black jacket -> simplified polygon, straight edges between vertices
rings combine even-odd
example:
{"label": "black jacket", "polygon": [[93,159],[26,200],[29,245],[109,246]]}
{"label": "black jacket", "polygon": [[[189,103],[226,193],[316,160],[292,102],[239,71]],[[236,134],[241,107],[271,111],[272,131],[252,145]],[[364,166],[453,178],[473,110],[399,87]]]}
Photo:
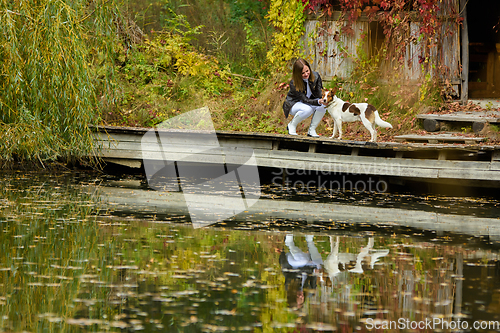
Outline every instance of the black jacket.
{"label": "black jacket", "polygon": [[297,91],[292,79],[289,85],[290,89],[283,104],[283,109],[286,119],[291,109],[295,103],[300,102],[311,105],[320,106],[318,100],[321,99],[323,86],[322,85],[322,80],[318,72],[313,72],[315,78],[314,82],[309,79],[309,84],[312,94],[310,98],[306,98],[306,92]]}

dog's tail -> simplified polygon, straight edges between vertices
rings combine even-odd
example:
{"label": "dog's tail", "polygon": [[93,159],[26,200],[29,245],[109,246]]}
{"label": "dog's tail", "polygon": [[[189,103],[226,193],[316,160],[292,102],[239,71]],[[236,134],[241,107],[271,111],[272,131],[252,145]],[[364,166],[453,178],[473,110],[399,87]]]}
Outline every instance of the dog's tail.
{"label": "dog's tail", "polygon": [[393,128],[391,124],[381,119],[379,115],[378,111],[376,111],[374,112],[375,116],[375,124],[378,126],[385,128]]}

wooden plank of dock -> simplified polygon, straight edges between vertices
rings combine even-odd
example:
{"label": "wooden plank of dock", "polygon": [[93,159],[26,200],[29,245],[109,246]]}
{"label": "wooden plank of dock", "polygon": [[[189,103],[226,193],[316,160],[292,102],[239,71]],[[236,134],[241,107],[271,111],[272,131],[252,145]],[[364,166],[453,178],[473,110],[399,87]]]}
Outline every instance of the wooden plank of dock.
{"label": "wooden plank of dock", "polygon": [[462,143],[471,144],[483,142],[487,139],[483,137],[474,137],[459,135],[455,133],[442,133],[440,134],[430,134],[424,135],[412,134],[396,136],[394,137],[397,142],[402,142],[406,141],[409,142],[427,142],[432,144],[436,144],[441,142],[452,143]]}
{"label": "wooden plank of dock", "polygon": [[494,123],[500,123],[500,111],[462,111],[445,114],[421,114],[417,115],[417,119],[432,119],[440,121],[467,122],[477,122],[475,121]]}

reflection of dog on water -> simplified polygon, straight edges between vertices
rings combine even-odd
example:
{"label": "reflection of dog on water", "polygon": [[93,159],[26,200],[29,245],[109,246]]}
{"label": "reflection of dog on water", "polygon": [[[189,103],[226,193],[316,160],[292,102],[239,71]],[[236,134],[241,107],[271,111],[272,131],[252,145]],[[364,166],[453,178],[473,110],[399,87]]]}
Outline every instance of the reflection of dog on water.
{"label": "reflection of dog on water", "polygon": [[360,273],[364,273],[363,263],[367,262],[370,269],[373,269],[374,265],[381,257],[385,256],[389,253],[389,249],[373,250],[374,240],[371,236],[366,246],[361,248],[359,254],[349,253],[339,253],[339,248],[340,238],[338,237],[329,236],[331,250],[324,262],[314,243],[314,238],[311,234],[306,236],[306,240],[309,252],[305,252],[295,245],[293,235],[287,235],[285,238],[285,244],[288,248],[290,252],[281,251],[279,259],[285,279],[285,287],[287,294],[287,299],[289,307],[296,308],[301,308],[304,302],[307,292],[312,292],[316,289],[318,276],[322,277],[321,271],[323,267],[333,285],[334,280],[341,272]]}
{"label": "reflection of dog on water", "polygon": [[[339,253],[339,237],[337,236],[335,241],[333,241],[333,236],[330,236],[330,243],[331,251],[324,263],[324,267],[332,283],[334,279],[340,272],[345,271],[353,273],[363,273],[363,263],[366,259],[369,263],[369,268],[372,269],[379,258],[385,256],[389,253],[389,249],[375,250],[373,249],[374,243],[373,237],[370,237],[366,246],[361,248],[359,254],[349,253]],[[354,267],[350,269],[346,268],[353,262],[355,262]]]}

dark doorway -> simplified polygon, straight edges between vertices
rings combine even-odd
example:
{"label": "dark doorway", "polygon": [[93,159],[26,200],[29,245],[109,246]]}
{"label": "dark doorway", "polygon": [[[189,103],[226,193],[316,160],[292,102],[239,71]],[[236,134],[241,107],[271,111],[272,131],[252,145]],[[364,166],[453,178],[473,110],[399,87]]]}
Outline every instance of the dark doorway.
{"label": "dark doorway", "polygon": [[467,3],[467,17],[469,40],[469,98],[495,98],[500,97],[500,0],[474,0]]}

